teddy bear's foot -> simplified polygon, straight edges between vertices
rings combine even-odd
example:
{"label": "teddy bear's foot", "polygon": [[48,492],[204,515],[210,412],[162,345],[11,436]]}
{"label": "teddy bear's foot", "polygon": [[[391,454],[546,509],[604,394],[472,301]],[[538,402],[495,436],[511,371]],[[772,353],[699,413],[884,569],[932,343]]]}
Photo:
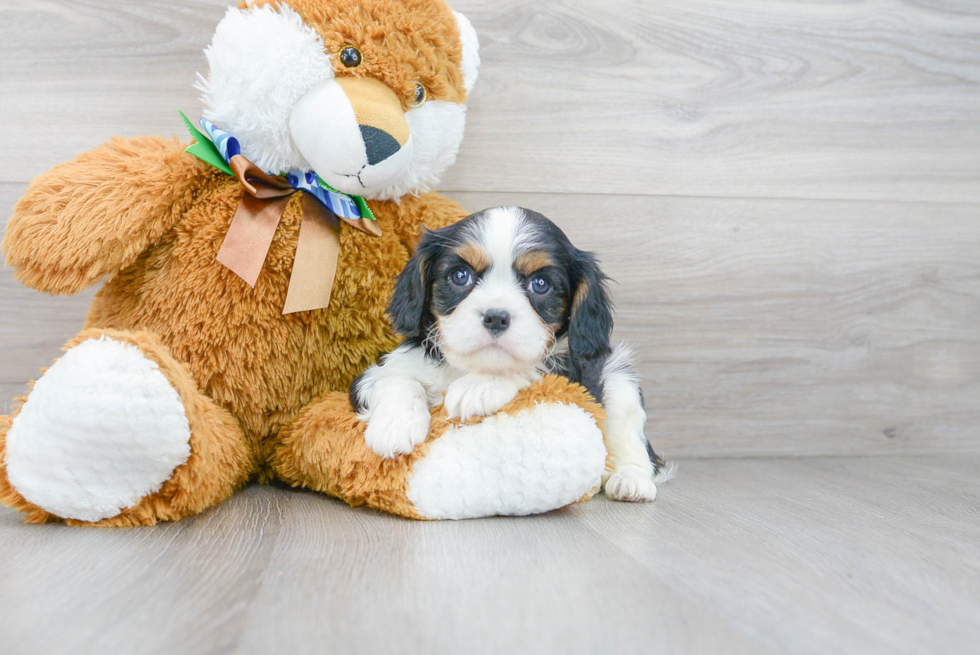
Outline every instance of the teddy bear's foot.
{"label": "teddy bear's foot", "polygon": [[[243,480],[246,460],[244,442],[233,419],[200,393],[187,373],[152,335],[93,331],[82,334],[36,383],[18,414],[0,424],[0,500],[27,512],[29,521],[61,519],[73,522],[112,525],[149,524],[190,514],[228,495]],[[202,481],[202,474],[215,478]]]}
{"label": "teddy bear's foot", "polygon": [[458,519],[500,515],[525,515],[545,512],[574,503],[598,487],[607,456],[601,433],[590,413],[575,405],[556,403],[541,404],[489,417],[478,423],[451,427],[442,437],[430,443],[428,453],[416,462],[408,481],[407,496],[421,516],[427,518]]}
{"label": "teddy bear's foot", "polygon": [[525,515],[553,510],[589,497],[598,490],[606,462],[606,450],[599,424],[603,419],[602,410],[582,388],[556,376],[547,376],[522,392],[497,415],[465,424],[449,420],[444,406],[432,410],[429,438],[409,455],[385,460],[365,445],[364,426],[354,414],[345,394],[331,394],[306,409],[282,434],[282,442],[276,454],[276,474],[285,481],[334,495],[353,505],[366,505],[412,518],[439,519],[475,518],[496,515]]}

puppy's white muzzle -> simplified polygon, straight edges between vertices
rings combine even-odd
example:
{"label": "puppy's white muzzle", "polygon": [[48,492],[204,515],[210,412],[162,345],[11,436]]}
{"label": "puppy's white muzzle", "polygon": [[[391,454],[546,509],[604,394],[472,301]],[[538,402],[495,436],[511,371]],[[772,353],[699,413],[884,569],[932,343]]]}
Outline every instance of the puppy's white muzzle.
{"label": "puppy's white muzzle", "polygon": [[[535,367],[545,355],[549,342],[549,333],[541,324],[525,298],[516,289],[505,304],[496,299],[488,304],[484,299],[482,289],[477,288],[451,315],[440,318],[439,325],[442,349],[449,363],[463,371],[502,374],[526,371]],[[504,330],[493,330],[487,323],[487,314],[494,311],[507,313],[508,325]],[[482,308],[487,305],[508,308],[487,310]]]}

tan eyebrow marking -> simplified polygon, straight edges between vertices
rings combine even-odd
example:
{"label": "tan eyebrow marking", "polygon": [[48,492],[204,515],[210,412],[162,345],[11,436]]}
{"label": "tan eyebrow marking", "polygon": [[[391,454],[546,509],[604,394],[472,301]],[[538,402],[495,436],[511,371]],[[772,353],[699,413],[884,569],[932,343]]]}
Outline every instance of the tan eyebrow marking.
{"label": "tan eyebrow marking", "polygon": [[523,253],[517,256],[514,263],[514,268],[525,276],[529,276],[539,269],[555,265],[549,254],[543,251],[532,251]]}
{"label": "tan eyebrow marking", "polygon": [[488,252],[479,245],[472,243],[465,243],[456,249],[456,254],[470,265],[476,272],[482,272],[491,266],[492,260]]}

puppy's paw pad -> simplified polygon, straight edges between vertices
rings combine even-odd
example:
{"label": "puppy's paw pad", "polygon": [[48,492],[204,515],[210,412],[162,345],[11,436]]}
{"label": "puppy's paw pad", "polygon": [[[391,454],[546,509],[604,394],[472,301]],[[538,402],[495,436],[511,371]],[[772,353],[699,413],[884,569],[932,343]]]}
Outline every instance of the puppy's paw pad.
{"label": "puppy's paw pad", "polygon": [[380,456],[390,459],[413,452],[416,446],[426,440],[430,425],[430,416],[425,400],[415,398],[410,404],[394,403],[383,403],[373,411],[365,431],[365,441],[367,446]]}
{"label": "puppy's paw pad", "polygon": [[657,489],[653,479],[641,471],[622,470],[614,472],[605,485],[605,493],[614,500],[628,502],[649,502],[655,500]]}
{"label": "puppy's paw pad", "polygon": [[512,401],[520,389],[514,381],[504,378],[480,375],[467,375],[450,384],[446,394],[444,405],[449,417],[466,421],[472,418],[492,415]]}

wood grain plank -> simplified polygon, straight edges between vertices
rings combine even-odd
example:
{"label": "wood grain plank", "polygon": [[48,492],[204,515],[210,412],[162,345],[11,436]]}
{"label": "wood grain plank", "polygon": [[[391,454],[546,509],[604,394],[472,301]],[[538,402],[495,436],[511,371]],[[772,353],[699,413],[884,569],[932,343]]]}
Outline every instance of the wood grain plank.
{"label": "wood grain plank", "polygon": [[720,460],[683,462],[679,477],[663,488],[649,517],[638,519],[632,507],[606,501],[599,511],[585,504],[577,513],[603,540],[629,554],[694,603],[711,598],[725,608],[725,618],[768,646],[795,653],[973,653],[980,631],[980,489],[976,474],[978,458],[881,458],[805,458],[786,460]]}
{"label": "wood grain plank", "polygon": [[650,505],[621,505],[602,498],[539,517],[447,522],[412,522],[345,506],[321,495],[252,486],[203,516],[149,529],[99,530],[23,525],[12,511],[0,509],[0,640],[6,652],[251,653],[323,651],[369,653],[807,653],[915,654],[925,652],[968,653],[980,637],[980,487],[975,475],[978,457],[945,457],[682,461],[679,474]]}
{"label": "wood grain plank", "polygon": [[[10,411],[13,399],[26,394],[26,383],[37,378],[40,369],[49,366],[60,353],[63,345],[80,331],[96,288],[88,289],[74,296],[49,296],[23,286],[14,280],[12,269],[0,266],[0,408],[5,414]],[[25,184],[0,184],[0,206],[5,227],[13,206],[24,190]]]}
{"label": "wood grain plank", "polygon": [[186,134],[177,113],[179,108],[192,114],[199,111],[199,92],[193,88],[196,72],[207,70],[203,50],[210,41],[214,28],[232,2],[221,0],[165,0],[153,2],[128,2],[124,0],[40,0],[28,3],[11,0],[0,0],[0,57],[5,63],[0,72],[4,93],[0,95],[0,135],[6,147],[0,161],[0,181],[22,182],[109,139],[112,135]]}
{"label": "wood grain plank", "polygon": [[696,456],[867,454],[944,451],[980,452],[980,258],[979,206],[778,200],[757,200],[451,193],[469,209],[512,203],[540,210],[563,226],[575,244],[598,252],[615,284],[617,338],[636,345],[649,413],[648,436],[669,455]]}
{"label": "wood grain plank", "polygon": [[[656,579],[624,554],[610,550],[565,512],[541,518],[531,531],[521,519],[452,523],[420,523],[351,508],[318,494],[252,487],[203,516],[145,530],[79,530],[56,526],[24,527],[10,510],[0,510],[0,543],[9,556],[0,567],[0,639],[11,652],[239,653],[310,652],[325,646],[329,652],[386,653],[521,652],[530,645],[541,653],[598,653],[610,648],[639,653],[650,643],[661,643],[672,652],[771,653],[720,620],[711,605],[693,605],[660,589]],[[637,601],[624,606],[616,600],[622,593]],[[698,620],[715,624],[710,632],[701,631]],[[56,603],[46,595],[59,588]]]}
{"label": "wood grain plank", "polygon": [[[611,0],[599,4],[580,0],[456,0],[481,33],[483,68],[470,105],[468,139],[442,187],[457,190],[719,196],[951,201],[980,201],[980,5],[955,0],[812,3],[801,0],[726,2],[722,0]],[[24,3],[0,3],[0,55],[7,64],[0,71],[0,130],[6,149],[0,161],[0,181],[23,181],[115,134],[184,133],[175,110],[196,111],[195,73],[204,70],[203,49],[226,4],[223,0],[161,0],[151,3],[52,0]]]}
{"label": "wood grain plank", "polygon": [[977,201],[980,189],[980,6],[962,2],[850,2],[670,0],[665,2],[560,0],[542,2],[461,0],[456,7],[474,18],[484,45],[484,74],[474,93],[465,154],[442,186],[455,190],[628,193],[665,195]]}
{"label": "wood grain plank", "polygon": [[[667,591],[628,556],[602,545],[569,511],[540,516],[531,526],[522,519],[507,518],[476,522],[418,524],[376,515],[369,510],[351,511],[335,502],[329,514],[317,512],[324,500],[312,493],[296,497],[242,634],[243,653],[304,652],[309,644],[328,641],[336,652],[502,653],[644,653],[654,644],[671,653],[772,652],[717,618],[718,610],[709,603],[690,604]],[[710,631],[701,630],[697,618],[714,626]],[[310,594],[311,580],[324,581]]]}
{"label": "wood grain plank", "polygon": [[35,653],[131,653],[135,655],[169,652],[192,653],[233,653],[240,641],[249,602],[255,595],[262,571],[269,565],[269,559],[282,519],[283,493],[255,487],[224,503],[217,511],[176,523],[145,529],[75,529],[55,525],[25,526],[10,509],[0,509],[0,541],[7,556],[0,563],[0,639],[5,653],[16,655]]}
{"label": "wood grain plank", "polygon": [[[597,250],[616,283],[617,339],[631,342],[637,349],[649,412],[648,437],[671,457],[980,452],[980,333],[980,237],[977,206],[926,204],[459,193],[453,197],[472,209],[508,202],[533,207],[556,219],[580,247]],[[69,298],[50,298],[19,286],[3,268],[0,281],[0,389],[11,399],[58,353],[61,345],[78,332],[92,292]],[[0,204],[11,206],[22,185],[0,185]]]}

